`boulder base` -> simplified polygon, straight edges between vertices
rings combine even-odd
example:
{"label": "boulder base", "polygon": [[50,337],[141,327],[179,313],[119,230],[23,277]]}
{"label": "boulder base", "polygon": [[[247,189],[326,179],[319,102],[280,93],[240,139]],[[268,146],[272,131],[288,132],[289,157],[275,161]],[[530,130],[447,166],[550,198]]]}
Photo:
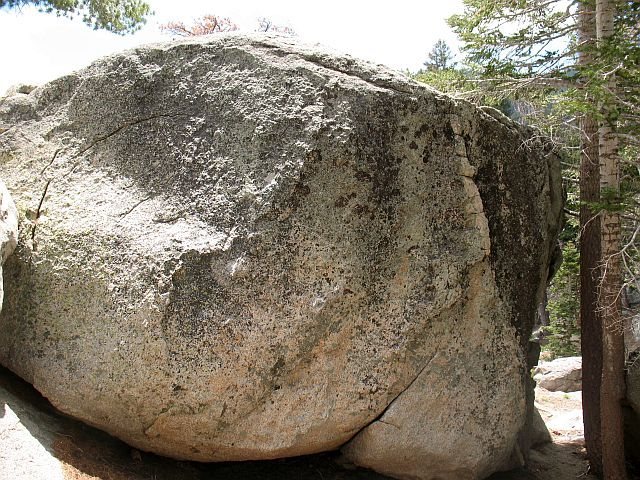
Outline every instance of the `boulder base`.
{"label": "boulder base", "polygon": [[545,285],[562,208],[561,182],[558,159],[531,140],[531,133],[496,113],[455,102],[392,71],[271,36],[220,36],[145,47],[111,56],[26,94],[17,92],[1,102],[0,121],[13,127],[0,138],[2,172],[22,212],[24,235],[6,267],[7,295],[0,322],[0,361],[32,384],[63,411],[143,449],[180,459],[211,461],[263,459],[306,454],[342,447],[353,462],[406,478],[479,478],[522,461],[525,432],[531,416],[527,352],[535,311]]}

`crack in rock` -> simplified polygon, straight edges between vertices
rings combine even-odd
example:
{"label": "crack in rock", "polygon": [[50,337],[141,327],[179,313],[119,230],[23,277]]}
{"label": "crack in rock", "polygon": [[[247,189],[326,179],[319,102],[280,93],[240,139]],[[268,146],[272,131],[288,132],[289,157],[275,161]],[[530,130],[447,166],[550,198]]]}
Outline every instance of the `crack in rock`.
{"label": "crack in rock", "polygon": [[43,175],[46,170],[53,164],[56,159],[58,155],[62,150],[62,148],[58,148],[54,153],[49,163],[41,170],[40,174]]}
{"label": "crack in rock", "polygon": [[43,204],[49,187],[53,179],[49,179],[46,183],[40,200],[36,210],[31,234],[31,238],[34,252],[37,248],[37,244],[35,238],[36,230],[41,213]]}
{"label": "crack in rock", "polygon": [[123,218],[130,214],[131,213],[139,206],[147,201],[152,199],[152,196],[147,196],[133,205],[133,206],[126,210],[118,214],[119,217]]}
{"label": "crack in rock", "polygon": [[387,405],[384,409],[377,417],[361,428],[344,444],[346,444],[358,435],[363,431],[368,428],[375,423],[378,422],[384,423],[395,427],[401,429],[400,427],[392,423],[382,420],[382,419],[394,403],[403,393],[411,388],[422,374],[438,356],[439,352],[436,352],[427,362],[420,370],[409,384],[390,400]]}

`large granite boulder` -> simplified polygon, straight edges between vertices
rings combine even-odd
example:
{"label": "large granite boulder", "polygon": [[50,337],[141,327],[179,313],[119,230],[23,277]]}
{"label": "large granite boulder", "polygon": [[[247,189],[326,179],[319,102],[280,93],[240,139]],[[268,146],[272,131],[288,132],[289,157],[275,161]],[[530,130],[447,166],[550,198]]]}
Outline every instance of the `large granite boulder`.
{"label": "large granite boulder", "polygon": [[537,365],[533,371],[533,378],[539,386],[547,390],[552,391],[573,392],[582,390],[582,357],[561,357],[548,362],[542,361]]}
{"label": "large granite boulder", "polygon": [[26,93],[2,99],[0,121],[11,126],[0,138],[3,175],[21,210],[24,235],[6,267],[7,294],[0,320],[0,361],[32,384],[63,411],[143,449],[177,458],[210,461],[263,459],[312,453],[346,446],[344,451],[354,462],[401,478],[479,478],[522,462],[533,407],[527,354],[537,305],[545,287],[563,205],[558,159],[534,140],[532,134],[494,111],[455,101],[386,69],[270,36],[221,35],[140,48],[99,60],[89,67]]}
{"label": "large granite boulder", "polygon": [[4,183],[0,179],[0,312],[2,308],[4,294],[3,281],[3,266],[8,257],[14,250],[17,244],[18,232],[18,217],[16,207]]}

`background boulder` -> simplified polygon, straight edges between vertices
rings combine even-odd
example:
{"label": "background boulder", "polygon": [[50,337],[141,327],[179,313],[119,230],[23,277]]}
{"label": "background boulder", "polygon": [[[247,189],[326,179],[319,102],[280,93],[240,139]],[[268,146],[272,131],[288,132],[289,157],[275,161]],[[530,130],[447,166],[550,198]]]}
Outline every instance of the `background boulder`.
{"label": "background boulder", "polygon": [[0,321],[0,361],[40,390],[55,406],[140,448],[176,458],[212,461],[263,459],[312,453],[341,447],[353,462],[402,478],[479,478],[522,462],[533,410],[528,339],[545,285],[563,207],[558,159],[532,139],[532,133],[491,110],[482,111],[453,100],[386,69],[270,36],[221,35],[145,47],[111,56],[26,94],[17,92],[0,104],[0,121],[13,127],[0,138],[2,172],[24,215],[21,226],[26,232],[6,266],[7,297]]}
{"label": "background boulder", "polygon": [[539,386],[547,390],[552,391],[573,392],[582,390],[582,357],[562,357],[549,362],[540,362],[533,371],[534,379]]}
{"label": "background boulder", "polygon": [[0,179],[0,312],[2,308],[4,294],[3,281],[3,266],[8,257],[14,250],[16,246],[18,237],[18,217],[16,208],[10,194],[7,189],[5,184]]}

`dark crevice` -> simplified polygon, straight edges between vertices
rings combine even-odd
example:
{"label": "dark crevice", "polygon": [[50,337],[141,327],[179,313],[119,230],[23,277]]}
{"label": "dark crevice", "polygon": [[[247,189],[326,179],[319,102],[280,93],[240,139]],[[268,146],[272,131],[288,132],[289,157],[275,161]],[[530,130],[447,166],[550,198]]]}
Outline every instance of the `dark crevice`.
{"label": "dark crevice", "polygon": [[153,197],[149,196],[144,198],[136,203],[131,207],[125,211],[121,213],[117,215],[122,218],[130,214],[131,213],[139,206],[143,203],[151,199]]}
{"label": "dark crevice", "polygon": [[165,217],[155,217],[151,220],[155,223],[159,223],[163,224],[172,223],[184,217],[185,215],[185,211],[180,211],[173,215]]}
{"label": "dark crevice", "polygon": [[341,68],[336,64],[324,59],[322,55],[293,51],[289,51],[281,46],[263,41],[254,41],[256,46],[268,49],[273,55],[273,50],[278,50],[285,55],[295,55],[305,61],[331,71],[340,73],[347,76],[359,79],[369,84],[382,89],[390,90],[403,95],[411,95],[415,94],[415,88],[410,88],[402,89],[400,83],[393,80],[395,79],[386,80],[379,78],[371,78],[366,70],[360,72],[355,69],[351,70],[349,66],[357,67],[362,65],[358,60],[346,58],[338,58],[347,63],[347,68]]}
{"label": "dark crevice", "polygon": [[56,159],[58,155],[62,150],[62,148],[58,148],[54,153],[51,160],[50,161],[41,171],[40,174],[42,175],[53,163]]}
{"label": "dark crevice", "polygon": [[415,94],[415,89],[402,89],[398,88],[392,84],[393,80],[389,81],[385,81],[381,79],[367,78],[367,75],[359,74],[358,72],[340,68],[336,65],[326,62],[319,56],[311,54],[309,55],[301,55],[302,59],[308,62],[329,70],[340,73],[347,76],[356,78],[364,82],[381,89],[388,90],[404,95],[411,95]]}
{"label": "dark crevice", "polygon": [[46,183],[39,203],[35,213],[35,217],[33,221],[33,224],[31,238],[33,244],[33,248],[35,251],[36,247],[35,241],[36,229],[41,214],[41,210],[50,184],[52,180],[50,178]]}
{"label": "dark crevice", "polygon": [[377,422],[387,425],[389,425],[397,429],[401,430],[401,427],[390,422],[385,421],[381,419],[378,419]]}

